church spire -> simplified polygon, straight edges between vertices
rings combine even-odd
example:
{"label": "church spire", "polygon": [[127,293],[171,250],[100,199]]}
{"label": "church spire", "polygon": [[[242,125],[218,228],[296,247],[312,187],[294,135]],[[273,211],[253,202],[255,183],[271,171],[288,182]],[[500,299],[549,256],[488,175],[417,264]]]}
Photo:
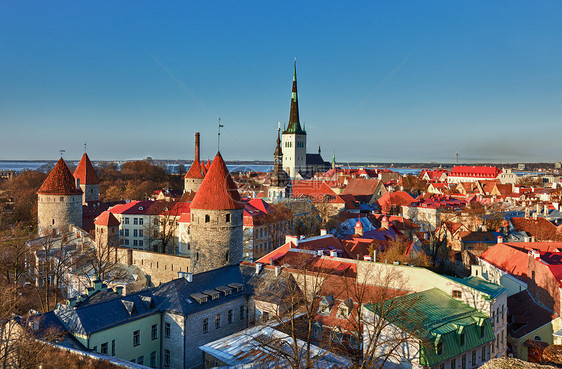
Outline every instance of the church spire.
{"label": "church spire", "polygon": [[289,123],[287,129],[282,133],[295,134],[305,134],[305,131],[301,128],[299,116],[298,101],[297,87],[296,70],[296,57],[294,63],[294,68],[292,90],[291,101]]}
{"label": "church spire", "polygon": [[277,170],[277,166],[282,166],[283,154],[281,146],[280,129],[280,122],[278,122],[278,132],[277,143],[276,148],[274,154],[274,164],[276,167],[275,169]]}

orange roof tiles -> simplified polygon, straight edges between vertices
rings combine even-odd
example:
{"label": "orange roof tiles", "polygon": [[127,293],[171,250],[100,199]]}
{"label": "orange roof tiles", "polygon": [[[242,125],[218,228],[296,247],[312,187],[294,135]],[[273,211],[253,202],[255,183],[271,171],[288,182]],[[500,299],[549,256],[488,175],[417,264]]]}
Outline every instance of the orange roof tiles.
{"label": "orange roof tiles", "polygon": [[376,179],[353,178],[349,182],[347,186],[342,193],[345,194],[351,194],[356,196],[361,195],[373,195],[380,184],[380,180]]}
{"label": "orange roof tiles", "polygon": [[184,178],[193,179],[203,179],[204,177],[202,169],[200,164],[198,160],[196,159],[195,159],[192,164],[190,168],[184,177]]}
{"label": "orange roof tiles", "polygon": [[241,209],[245,207],[242,202],[237,188],[232,178],[220,153],[218,152],[209,169],[204,179],[191,204],[191,209],[222,210]]}
{"label": "orange roof tiles", "polygon": [[93,184],[99,184],[98,178],[94,168],[87,154],[84,153],[79,164],[76,169],[74,173],[74,177],[79,179],[81,185],[86,184],[90,185]]}
{"label": "orange roof tiles", "polygon": [[112,227],[113,226],[119,226],[120,224],[119,220],[109,211],[105,211],[102,213],[96,218],[95,223],[96,225]]}
{"label": "orange roof tiles", "polygon": [[83,193],[81,189],[76,187],[75,179],[65,162],[61,157],[55,166],[41,186],[37,193],[39,194],[62,195],[75,195]]}

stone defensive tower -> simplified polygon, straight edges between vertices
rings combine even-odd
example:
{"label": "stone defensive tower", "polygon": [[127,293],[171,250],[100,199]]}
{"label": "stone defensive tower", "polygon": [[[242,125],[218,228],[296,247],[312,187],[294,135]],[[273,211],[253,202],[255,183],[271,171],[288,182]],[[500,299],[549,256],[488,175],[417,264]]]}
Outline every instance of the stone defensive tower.
{"label": "stone defensive tower", "polygon": [[214,159],[205,177],[190,206],[191,212],[191,265],[189,271],[193,273],[199,273],[229,265],[234,265],[242,262],[243,226],[243,206],[236,185],[230,175],[222,157],[219,151]]}
{"label": "stone defensive tower", "polygon": [[293,178],[297,177],[297,172],[306,170],[307,166],[306,143],[307,139],[306,132],[300,125],[298,101],[296,71],[296,62],[295,60],[294,69],[291,101],[289,123],[282,135],[283,167],[292,179]]}
{"label": "stone defensive tower", "polygon": [[50,173],[38,191],[38,230],[40,235],[45,235],[51,233],[57,229],[61,230],[70,224],[80,227],[82,227],[82,198],[83,192],[77,184],[74,177],[63,159],[61,158]]}
{"label": "stone defensive tower", "polygon": [[98,254],[100,258],[107,261],[112,260],[110,261],[116,260],[117,255],[117,251],[115,248],[119,246],[119,229],[120,221],[109,211],[104,211],[95,219],[95,239],[96,247],[98,247]]}
{"label": "stone defensive tower", "polygon": [[[186,174],[184,178],[184,192],[197,192],[203,181],[204,177],[204,171],[201,165],[200,160],[200,136],[199,132],[195,132],[195,156],[194,161]],[[203,168],[205,165],[203,162]]]}
{"label": "stone defensive tower", "polygon": [[99,200],[99,181],[97,175],[89,158],[87,154],[84,153],[81,160],[74,173],[74,178],[76,178],[80,187],[83,192],[83,197],[82,201],[85,206],[89,202],[94,202]]}

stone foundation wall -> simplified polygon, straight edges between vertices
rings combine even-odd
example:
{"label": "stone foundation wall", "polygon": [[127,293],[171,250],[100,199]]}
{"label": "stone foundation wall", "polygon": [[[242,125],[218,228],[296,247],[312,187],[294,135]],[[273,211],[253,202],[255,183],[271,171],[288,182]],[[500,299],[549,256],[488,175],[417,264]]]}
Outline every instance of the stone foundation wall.
{"label": "stone foundation wall", "polygon": [[168,282],[174,279],[178,278],[178,272],[189,272],[190,258],[141,250],[137,250],[120,247],[117,250],[117,257],[119,261],[127,265],[134,264],[138,266],[142,271],[150,277],[150,281],[154,286],[158,286],[159,284]]}

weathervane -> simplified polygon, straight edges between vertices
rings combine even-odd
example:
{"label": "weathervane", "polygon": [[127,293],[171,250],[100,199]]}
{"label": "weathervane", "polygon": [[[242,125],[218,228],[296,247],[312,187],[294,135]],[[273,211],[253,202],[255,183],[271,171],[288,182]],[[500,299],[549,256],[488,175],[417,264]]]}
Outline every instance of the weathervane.
{"label": "weathervane", "polygon": [[63,153],[67,150],[64,149],[63,149],[59,150],[59,151],[61,158],[63,157]]}
{"label": "weathervane", "polygon": [[219,122],[221,122],[221,118],[219,116],[218,121],[218,134],[217,141],[218,139],[217,143],[218,151],[220,151],[220,128],[223,127],[225,127]]}
{"label": "weathervane", "polygon": [[87,149],[86,151],[87,145],[86,140],[84,143],[84,151],[86,154]]}

